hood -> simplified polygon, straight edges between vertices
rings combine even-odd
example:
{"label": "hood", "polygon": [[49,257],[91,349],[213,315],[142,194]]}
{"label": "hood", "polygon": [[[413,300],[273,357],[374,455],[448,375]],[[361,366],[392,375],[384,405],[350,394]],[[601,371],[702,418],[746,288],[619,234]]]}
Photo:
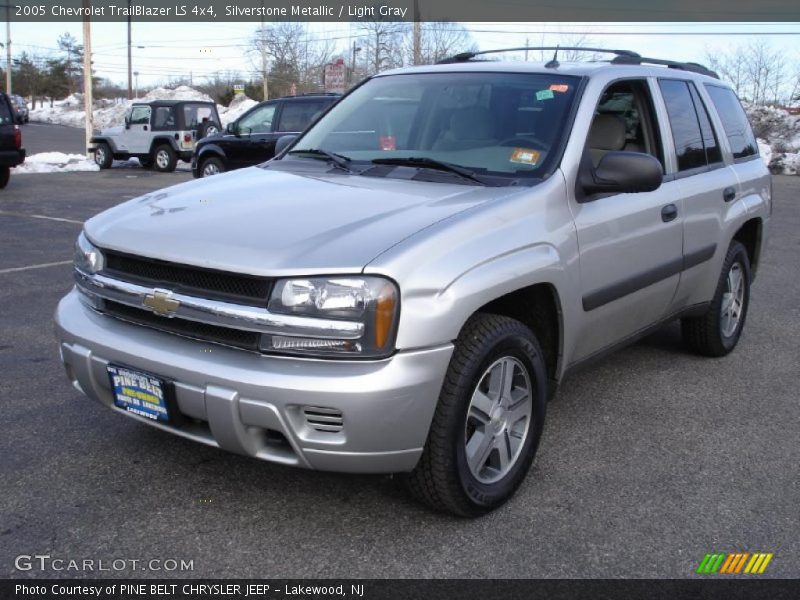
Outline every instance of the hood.
{"label": "hood", "polygon": [[427,226],[489,200],[509,193],[514,188],[498,188],[323,173],[303,174],[253,167],[212,177],[191,181],[128,201],[87,221],[85,231],[90,240],[100,247],[163,260],[228,271],[267,276],[346,273],[359,272],[377,255]]}
{"label": "hood", "polygon": [[105,136],[116,136],[121,135],[124,130],[124,126],[115,126],[113,127],[102,128],[100,131],[100,135]]}

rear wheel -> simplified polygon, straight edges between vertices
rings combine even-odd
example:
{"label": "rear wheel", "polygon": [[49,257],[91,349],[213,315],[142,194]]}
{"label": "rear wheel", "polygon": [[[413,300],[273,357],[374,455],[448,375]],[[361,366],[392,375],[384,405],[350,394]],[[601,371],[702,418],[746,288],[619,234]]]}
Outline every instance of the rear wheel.
{"label": "rear wheel", "polygon": [[204,160],[201,165],[200,174],[201,177],[208,177],[225,172],[225,168],[221,160],[215,157],[211,157]]}
{"label": "rear wheel", "polygon": [[733,241],[728,250],[714,297],[705,315],[698,317],[682,319],[681,325],[684,340],[691,350],[703,355],[713,357],[721,357],[732,351],[738,342],[745,323],[749,301],[751,271],[747,251],[741,243]]}
{"label": "rear wheel", "polygon": [[177,163],[177,158],[176,154],[170,145],[164,144],[156,147],[153,154],[154,169],[161,172],[171,172],[175,170]]}
{"label": "rear wheel", "polygon": [[6,187],[9,181],[10,177],[10,167],[6,166],[2,166],[4,167],[0,167],[0,190]]}
{"label": "rear wheel", "polygon": [[113,164],[113,155],[110,146],[106,143],[100,143],[96,145],[94,153],[94,160],[100,169],[107,169]]}
{"label": "rear wheel", "polygon": [[499,315],[477,314],[467,322],[457,340],[422,457],[413,472],[406,477],[407,486],[413,495],[431,507],[461,516],[475,517],[495,509],[511,497],[524,479],[536,452],[544,424],[547,390],[545,362],[538,342],[532,331],[519,321]]}

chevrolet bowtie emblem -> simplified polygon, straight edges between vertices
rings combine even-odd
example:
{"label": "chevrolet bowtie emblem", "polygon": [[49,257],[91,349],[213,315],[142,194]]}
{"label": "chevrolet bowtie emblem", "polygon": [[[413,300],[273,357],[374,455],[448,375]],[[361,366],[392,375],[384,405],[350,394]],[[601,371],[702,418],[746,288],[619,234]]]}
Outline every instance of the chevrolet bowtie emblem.
{"label": "chevrolet bowtie emblem", "polygon": [[172,292],[167,290],[163,290],[155,289],[152,294],[146,294],[142,302],[144,306],[150,308],[155,314],[163,316],[173,316],[180,305],[179,301],[172,298]]}

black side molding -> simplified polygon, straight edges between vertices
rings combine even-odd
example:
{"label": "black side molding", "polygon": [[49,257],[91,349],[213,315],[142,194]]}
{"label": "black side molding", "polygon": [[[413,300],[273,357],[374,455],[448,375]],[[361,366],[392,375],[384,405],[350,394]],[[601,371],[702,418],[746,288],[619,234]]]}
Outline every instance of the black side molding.
{"label": "black side molding", "polygon": [[630,278],[610,285],[585,295],[582,299],[583,309],[588,312],[616,300],[654,284],[711,259],[716,251],[716,244],[712,244],[701,249],[658,266],[651,270],[636,275]]}

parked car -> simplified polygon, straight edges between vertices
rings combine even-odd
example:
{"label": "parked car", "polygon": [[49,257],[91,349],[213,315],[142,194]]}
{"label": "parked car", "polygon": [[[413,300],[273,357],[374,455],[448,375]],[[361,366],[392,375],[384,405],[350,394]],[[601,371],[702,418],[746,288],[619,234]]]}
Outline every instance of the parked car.
{"label": "parked car", "polygon": [[0,92],[0,189],[5,188],[10,178],[10,169],[24,162],[26,154],[25,150],[22,146],[22,138],[19,126],[15,123],[16,119],[12,100],[4,93]]}
{"label": "parked car", "polygon": [[196,145],[192,160],[192,171],[194,178],[203,177],[248,166],[256,165],[271,159],[275,153],[275,143],[278,138],[285,134],[301,132],[318,116],[339,98],[340,94],[329,94],[325,93],[286,97],[262,102],[251,109],[234,122],[228,124],[225,133],[203,140]]}
{"label": "parked car", "polygon": [[111,167],[114,160],[127,160],[134,157],[138,159],[143,167],[165,172],[175,171],[178,159],[189,163],[197,140],[218,132],[221,126],[216,106],[213,102],[195,101],[158,100],[146,103],[134,102],[125,117],[124,126],[107,128],[92,136],[89,151],[93,153],[96,164],[102,169]]}
{"label": "parked car", "polygon": [[121,204],[87,221],[76,244],[75,288],[60,302],[55,316],[61,353],[70,381],[90,398],[163,431],[259,459],[313,469],[365,473],[402,473],[411,493],[432,507],[470,517],[495,509],[515,492],[531,466],[542,434],[548,399],[573,370],[678,318],[688,349],[706,356],[723,357],[740,341],[750,303],[750,287],[760,263],[772,213],[771,180],[735,91],[703,66],[642,57],[632,52],[614,51],[611,61],[538,64],[482,61],[479,53],[461,54],[448,63],[383,72],[356,87],[299,137],[281,137],[276,158],[258,167],[164,189]]}
{"label": "parked car", "polygon": [[15,116],[15,120],[17,124],[29,123],[29,109],[24,98],[18,95],[12,95],[10,97]]}

